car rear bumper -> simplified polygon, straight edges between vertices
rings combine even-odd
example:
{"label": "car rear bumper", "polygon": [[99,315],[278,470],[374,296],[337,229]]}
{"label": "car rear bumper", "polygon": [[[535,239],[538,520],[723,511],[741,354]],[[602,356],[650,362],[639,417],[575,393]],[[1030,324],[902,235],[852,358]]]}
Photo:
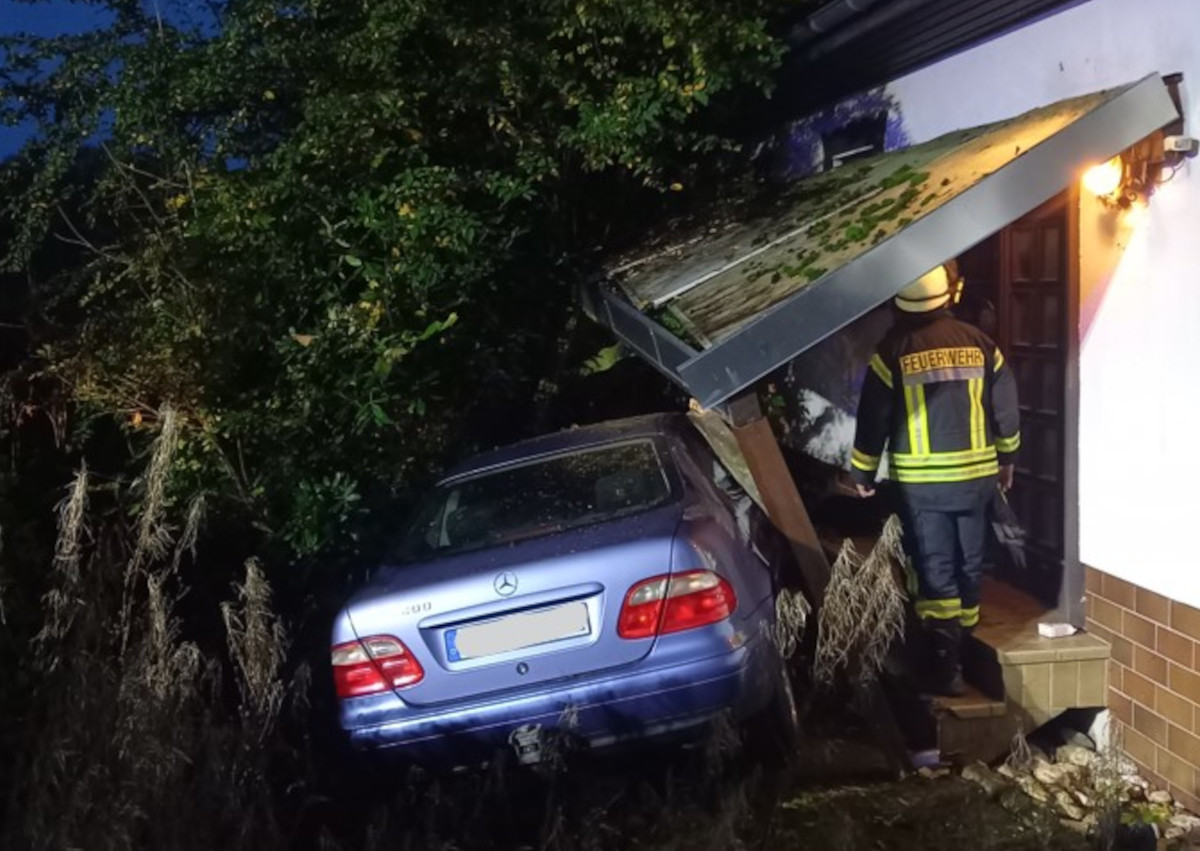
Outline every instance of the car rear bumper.
{"label": "car rear bumper", "polygon": [[[487,755],[508,745],[513,730],[527,725],[563,732],[595,749],[625,742],[683,733],[702,725],[728,709],[739,719],[764,706],[774,682],[768,660],[774,658],[767,640],[760,638],[728,653],[674,665],[615,673],[603,678],[578,679],[546,686],[534,692],[476,702],[434,707],[409,707],[390,694],[394,711],[372,706],[367,713],[375,723],[346,730],[354,747],[363,750],[388,749],[418,758],[426,757],[438,759]],[[343,725],[355,711],[349,700],[343,706]]]}

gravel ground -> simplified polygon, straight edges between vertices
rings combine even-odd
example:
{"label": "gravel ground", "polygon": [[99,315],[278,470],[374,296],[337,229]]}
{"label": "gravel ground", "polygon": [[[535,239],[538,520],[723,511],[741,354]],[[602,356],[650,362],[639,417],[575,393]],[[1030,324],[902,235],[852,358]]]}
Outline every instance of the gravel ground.
{"label": "gravel ground", "polygon": [[1081,835],[1063,826],[1057,817],[1032,803],[1010,810],[984,795],[978,788],[954,776],[938,780],[912,779],[896,782],[796,792],[781,802],[769,846],[782,849],[871,849],[877,851],[918,849],[925,851],[1031,851],[1038,849],[1086,850],[1089,846]]}

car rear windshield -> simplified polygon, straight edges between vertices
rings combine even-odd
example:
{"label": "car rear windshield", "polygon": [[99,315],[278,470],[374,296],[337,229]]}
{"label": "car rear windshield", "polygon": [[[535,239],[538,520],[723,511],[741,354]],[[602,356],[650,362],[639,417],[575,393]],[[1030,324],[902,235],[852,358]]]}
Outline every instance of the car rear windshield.
{"label": "car rear windshield", "polygon": [[652,440],[639,440],[563,454],[441,485],[433,491],[420,507],[392,556],[402,562],[441,556],[510,543],[627,516],[664,504],[672,498],[673,490],[662,456]]}

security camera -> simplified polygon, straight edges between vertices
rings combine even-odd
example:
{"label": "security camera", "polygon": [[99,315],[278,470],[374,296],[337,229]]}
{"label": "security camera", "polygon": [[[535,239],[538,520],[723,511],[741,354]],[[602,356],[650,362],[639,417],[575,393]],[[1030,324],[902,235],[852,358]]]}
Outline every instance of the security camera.
{"label": "security camera", "polygon": [[1195,156],[1200,149],[1200,141],[1193,137],[1180,135],[1172,135],[1164,137],[1164,152],[1188,157]]}

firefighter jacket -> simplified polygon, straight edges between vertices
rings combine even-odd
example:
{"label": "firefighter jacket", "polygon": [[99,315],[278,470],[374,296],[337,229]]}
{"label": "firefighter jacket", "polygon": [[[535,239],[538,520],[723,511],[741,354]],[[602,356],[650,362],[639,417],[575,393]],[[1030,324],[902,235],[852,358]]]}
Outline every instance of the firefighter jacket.
{"label": "firefighter jacket", "polygon": [[900,317],[869,362],[858,411],[856,436],[851,461],[854,480],[866,486],[875,482],[886,446],[888,478],[898,482],[909,501],[955,510],[968,506],[954,505],[955,497],[991,493],[1001,464],[1012,464],[1020,443],[1018,402],[1015,379],[1001,352],[982,331],[954,318],[947,309],[930,314]]}

